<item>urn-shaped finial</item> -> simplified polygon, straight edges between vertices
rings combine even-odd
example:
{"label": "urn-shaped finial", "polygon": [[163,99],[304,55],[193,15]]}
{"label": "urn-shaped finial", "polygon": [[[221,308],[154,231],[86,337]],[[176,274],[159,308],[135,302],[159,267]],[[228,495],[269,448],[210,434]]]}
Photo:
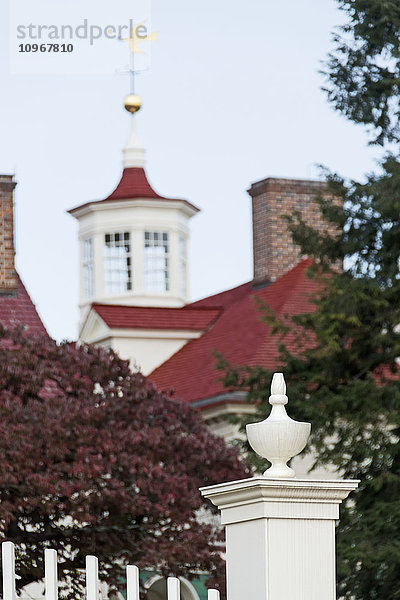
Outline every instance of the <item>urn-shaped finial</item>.
{"label": "urn-shaped finial", "polygon": [[286,394],[286,386],[284,377],[282,373],[275,373],[272,380],[269,402],[273,407],[268,418],[262,422],[247,425],[246,429],[249,442],[252,448],[261,456],[268,459],[272,463],[270,468],[264,472],[264,476],[271,478],[290,478],[295,476],[294,470],[286,464],[289,460],[300,453],[306,445],[311,429],[311,423],[299,422],[295,421],[287,415],[285,407],[288,401]]}

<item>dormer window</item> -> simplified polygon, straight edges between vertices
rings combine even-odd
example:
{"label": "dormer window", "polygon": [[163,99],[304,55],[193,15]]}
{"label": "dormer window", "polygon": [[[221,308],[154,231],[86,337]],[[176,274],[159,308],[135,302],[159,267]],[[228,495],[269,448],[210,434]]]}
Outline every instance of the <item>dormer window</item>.
{"label": "dormer window", "polygon": [[145,231],[144,248],[144,283],[146,291],[157,293],[162,293],[169,290],[169,237],[167,232],[163,232]]}
{"label": "dormer window", "polygon": [[106,294],[118,294],[132,290],[132,263],[130,233],[128,232],[111,232],[104,235],[104,282]]}

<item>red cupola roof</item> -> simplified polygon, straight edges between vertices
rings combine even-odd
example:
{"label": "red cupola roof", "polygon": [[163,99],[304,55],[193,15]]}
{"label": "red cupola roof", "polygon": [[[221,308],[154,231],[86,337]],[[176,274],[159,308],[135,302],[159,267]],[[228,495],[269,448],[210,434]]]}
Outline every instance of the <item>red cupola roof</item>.
{"label": "red cupola roof", "polygon": [[92,209],[93,206],[102,205],[102,206],[114,201],[149,200],[161,201],[171,203],[179,203],[189,209],[191,216],[200,210],[186,200],[178,198],[169,198],[160,195],[153,189],[148,180],[145,168],[145,151],[137,135],[136,128],[135,112],[139,109],[137,107],[140,100],[135,97],[135,110],[131,110],[132,106],[128,103],[125,107],[129,112],[132,112],[131,123],[131,129],[128,141],[123,151],[123,163],[124,167],[119,183],[112,193],[104,199],[87,202],[68,211],[72,215],[79,219],[82,213]]}
{"label": "red cupola roof", "polygon": [[117,186],[111,194],[102,200],[93,200],[68,210],[68,213],[74,216],[79,211],[84,208],[114,201],[138,199],[144,199],[161,200],[167,202],[179,202],[183,203],[193,211],[193,214],[200,211],[196,206],[184,199],[170,198],[159,195],[151,186],[149,182],[144,167],[125,167],[120,180]]}
{"label": "red cupola roof", "polygon": [[157,193],[156,193],[149,183],[145,170],[141,167],[128,167],[123,170],[122,176],[116,188],[105,200],[115,200],[135,198],[145,198],[166,199]]}

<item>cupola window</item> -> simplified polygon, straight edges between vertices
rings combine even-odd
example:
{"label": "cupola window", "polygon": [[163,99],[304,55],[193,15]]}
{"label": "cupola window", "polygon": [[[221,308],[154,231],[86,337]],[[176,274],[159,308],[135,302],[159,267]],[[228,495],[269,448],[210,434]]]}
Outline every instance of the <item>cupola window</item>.
{"label": "cupola window", "polygon": [[169,237],[167,232],[160,232],[146,231],[144,243],[144,281],[146,292],[162,293],[169,290]]}
{"label": "cupola window", "polygon": [[130,232],[113,232],[111,233],[106,233],[104,239],[104,275],[105,293],[110,294],[118,294],[132,290],[132,261]]}
{"label": "cupola window", "polygon": [[86,300],[92,298],[94,290],[93,248],[92,238],[86,238],[83,243],[83,272],[84,294]]}
{"label": "cupola window", "polygon": [[187,268],[186,245],[186,240],[184,235],[180,234],[179,237],[179,268],[180,288],[180,292],[183,297],[186,297],[187,291],[187,279],[186,274]]}

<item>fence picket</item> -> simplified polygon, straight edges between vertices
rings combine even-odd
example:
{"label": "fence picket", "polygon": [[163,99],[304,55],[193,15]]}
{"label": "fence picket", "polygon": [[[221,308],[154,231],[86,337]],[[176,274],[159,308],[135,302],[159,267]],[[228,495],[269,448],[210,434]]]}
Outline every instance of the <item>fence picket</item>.
{"label": "fence picket", "polygon": [[57,565],[57,552],[52,549],[45,549],[45,600],[58,600],[58,588]]}
{"label": "fence picket", "polygon": [[[3,593],[2,600],[16,600],[15,579],[15,548],[13,542],[2,542],[2,549]],[[45,566],[45,600],[58,600],[57,552],[52,549],[46,549],[44,558]],[[99,600],[98,558],[89,554],[86,558],[86,600]],[[126,566],[127,588],[127,600],[140,600],[139,591],[139,568],[133,565]],[[178,578],[174,577],[168,577],[167,582],[167,600],[180,600],[180,582]],[[211,588],[208,592],[208,600],[220,600],[220,594],[218,590]]]}
{"label": "fence picket", "polygon": [[132,565],[128,565],[126,569],[127,575],[127,600],[139,600],[139,571],[138,567]]}
{"label": "fence picket", "polygon": [[167,582],[167,589],[168,593],[167,596],[168,600],[180,600],[180,582],[178,578],[172,577],[168,577]]}
{"label": "fence picket", "polygon": [[3,600],[15,600],[16,595],[15,586],[15,554],[14,545],[11,541],[7,541],[2,543],[2,556],[3,596]]}
{"label": "fence picket", "polygon": [[98,561],[97,557],[90,555],[86,556],[86,596],[87,600],[99,600],[99,594],[98,571]]}

